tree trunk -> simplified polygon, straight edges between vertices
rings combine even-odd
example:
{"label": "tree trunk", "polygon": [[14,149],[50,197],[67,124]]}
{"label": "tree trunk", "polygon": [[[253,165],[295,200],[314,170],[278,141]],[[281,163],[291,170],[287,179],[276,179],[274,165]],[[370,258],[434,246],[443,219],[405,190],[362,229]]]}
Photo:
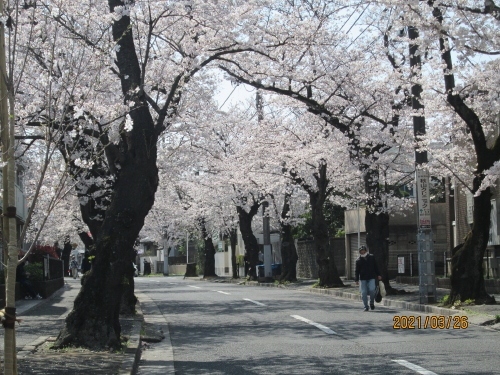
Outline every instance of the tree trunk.
{"label": "tree trunk", "polygon": [[96,254],[92,269],[82,283],[82,288],[75,301],[74,308],[67,318],[64,328],[61,332],[56,343],[57,348],[70,344],[92,347],[119,347],[121,330],[119,320],[120,305],[124,285],[133,286],[127,276],[133,272],[132,262],[134,257],[133,246],[142,227],[146,216],[154,202],[154,196],[158,183],[158,171],[156,165],[156,137],[152,119],[146,105],[142,105],[130,112],[135,125],[129,136],[128,152],[124,156],[118,180],[114,186],[110,204],[98,233],[94,235]]}
{"label": "tree trunk", "polygon": [[282,233],[281,256],[282,254],[282,271],[280,277],[280,281],[288,281],[292,282],[297,280],[297,274],[296,272],[298,257],[292,232],[292,227],[289,225],[282,225],[281,229]]}
{"label": "tree trunk", "polygon": [[[483,259],[489,236],[491,203],[491,192],[489,187],[478,196],[474,198],[474,210],[473,215],[474,221],[471,232],[467,236],[464,243],[453,249],[451,261],[451,274],[450,279],[451,283],[450,300],[450,305],[457,301],[464,301],[470,299],[474,300],[476,304],[495,304],[495,298],[487,294],[484,281]],[[474,179],[474,191],[478,188],[481,182],[479,176]]]}
{"label": "tree trunk", "polygon": [[199,219],[199,223],[204,242],[204,254],[205,258],[204,271],[204,278],[217,276],[215,270],[215,248],[211,237],[208,233],[206,227],[204,219]]}
{"label": "tree trunk", "polygon": [[257,280],[256,266],[258,262],[258,250],[259,252],[258,241],[253,233],[252,226],[252,222],[253,218],[258,211],[260,204],[255,202],[251,208],[250,212],[247,213],[241,206],[237,206],[237,211],[239,218],[239,223],[243,241],[245,246],[245,250],[249,264],[248,277],[252,280]]}
{"label": "tree trunk", "polygon": [[[125,131],[118,148],[106,144],[107,155],[113,151],[117,154],[114,160],[108,159],[108,167],[113,168],[119,163],[116,174],[105,215],[98,226],[96,219],[88,220],[89,206],[81,206],[82,216],[89,227],[95,240],[95,257],[91,270],[82,282],[82,287],[75,301],[73,310],[66,319],[65,326],[58,336],[55,346],[60,347],[70,344],[91,347],[119,347],[121,330],[119,319],[120,307],[124,285],[130,285],[129,275],[133,268],[132,264],[134,255],[132,249],[146,217],[154,202],[154,197],[158,184],[158,170],[156,166],[158,132],[148,107],[146,99],[139,88],[141,81],[141,71],[135,48],[129,16],[123,15],[119,20],[115,20],[112,25],[113,38],[119,47],[116,52],[116,62],[119,72],[124,101],[136,103],[128,114],[133,124],[132,130]],[[120,0],[108,0],[111,13],[115,7],[124,5]]]}
{"label": "tree trunk", "polygon": [[389,281],[388,269],[389,257],[389,215],[385,212],[381,198],[379,180],[379,174],[377,170],[366,168],[364,178],[365,190],[368,196],[365,220],[366,236],[366,243],[370,253],[374,255],[381,276],[388,294],[396,294],[397,290],[391,287]]}
{"label": "tree trunk", "polygon": [[280,281],[288,281],[292,282],[297,280],[296,273],[296,269],[298,257],[292,232],[292,228],[287,221],[290,210],[290,201],[291,195],[287,191],[285,194],[283,207],[281,215],[281,230],[282,242],[281,246],[282,266],[282,271],[280,277]]}
{"label": "tree trunk", "polygon": [[237,263],[236,255],[237,237],[237,230],[234,228],[230,230],[229,238],[230,238],[231,253],[232,251],[231,258],[231,259],[233,279],[235,279],[239,278],[239,266]]}
{"label": "tree trunk", "polygon": [[[134,293],[135,286],[134,275],[134,268],[130,262],[130,267],[126,267],[123,283],[123,291],[120,306],[120,315],[135,315],[135,307],[138,300]],[[131,248],[132,258],[135,258],[135,251]]]}
{"label": "tree trunk", "polygon": [[314,239],[314,244],[318,266],[319,282],[319,286],[326,287],[337,287],[344,286],[339,274],[332,253],[331,255],[328,228],[324,215],[323,208],[325,199],[318,192],[310,194],[310,199],[312,215],[312,228]]}
{"label": "tree trunk", "polygon": [[[495,298],[486,293],[483,271],[483,259],[489,236],[491,205],[491,191],[488,187],[478,196],[474,198],[474,208],[472,229],[462,246],[457,246],[453,251],[451,261],[451,280],[450,303],[460,300],[472,299],[477,303],[495,303]],[[480,119],[473,108],[470,108],[460,95],[455,90],[455,77],[453,73],[453,63],[449,44],[447,38],[439,37],[439,45],[444,66],[443,75],[446,92],[446,100],[456,113],[466,124],[473,142],[476,155],[477,164],[472,191],[475,195],[484,179],[484,171],[492,167],[494,163],[500,159],[500,138],[496,138],[492,148],[488,148],[488,141]],[[441,25],[443,21],[443,15],[438,7],[433,7],[433,16]]]}

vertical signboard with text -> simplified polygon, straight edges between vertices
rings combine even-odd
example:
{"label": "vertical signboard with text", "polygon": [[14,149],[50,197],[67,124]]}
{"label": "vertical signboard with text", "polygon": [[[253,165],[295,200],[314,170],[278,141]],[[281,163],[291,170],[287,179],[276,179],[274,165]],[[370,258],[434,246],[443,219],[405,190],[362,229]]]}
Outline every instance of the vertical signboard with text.
{"label": "vertical signboard with text", "polygon": [[417,194],[418,220],[418,230],[431,230],[431,217],[430,198],[429,187],[430,189],[429,178],[429,174],[428,170],[417,170],[416,174]]}

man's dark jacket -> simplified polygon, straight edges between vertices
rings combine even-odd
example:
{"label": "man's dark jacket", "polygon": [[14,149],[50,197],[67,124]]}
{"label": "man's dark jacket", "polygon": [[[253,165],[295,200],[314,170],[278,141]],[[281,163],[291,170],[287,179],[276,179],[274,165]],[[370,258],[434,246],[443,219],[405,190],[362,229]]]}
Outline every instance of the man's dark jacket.
{"label": "man's dark jacket", "polygon": [[364,280],[376,279],[380,274],[376,263],[375,258],[372,254],[369,254],[365,257],[358,257],[355,264],[355,281]]}

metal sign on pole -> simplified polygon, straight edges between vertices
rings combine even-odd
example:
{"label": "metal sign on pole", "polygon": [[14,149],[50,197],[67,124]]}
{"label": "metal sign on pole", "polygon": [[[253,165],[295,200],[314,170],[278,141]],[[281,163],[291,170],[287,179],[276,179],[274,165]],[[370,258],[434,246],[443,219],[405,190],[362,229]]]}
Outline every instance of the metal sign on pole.
{"label": "metal sign on pole", "polygon": [[262,205],[263,221],[263,228],[264,250],[264,276],[267,278],[272,278],[272,247],[270,239],[270,222],[269,217],[266,211],[268,207],[268,202],[264,201]]}
{"label": "metal sign on pole", "polygon": [[420,303],[436,303],[435,267],[432,234],[431,227],[430,193],[429,192],[429,174],[427,170],[417,170],[416,175],[417,198],[418,220],[418,233],[417,237],[419,274],[419,287]]}

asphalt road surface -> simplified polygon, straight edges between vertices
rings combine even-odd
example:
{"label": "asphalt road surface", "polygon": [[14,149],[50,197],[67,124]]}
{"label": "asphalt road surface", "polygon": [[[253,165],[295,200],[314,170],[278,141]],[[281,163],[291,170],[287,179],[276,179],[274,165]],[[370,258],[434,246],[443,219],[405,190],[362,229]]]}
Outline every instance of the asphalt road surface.
{"label": "asphalt road surface", "polygon": [[[377,306],[374,311],[363,312],[361,302],[338,299],[332,297],[278,288],[255,287],[232,284],[185,280],[181,277],[136,278],[136,290],[145,294],[155,302],[168,323],[173,350],[176,374],[350,374],[422,374],[426,375],[465,374],[485,375],[500,374],[500,332],[472,325],[456,318],[450,321],[435,316]],[[404,328],[394,329],[394,324],[399,323]],[[405,328],[412,324],[416,329]]]}

